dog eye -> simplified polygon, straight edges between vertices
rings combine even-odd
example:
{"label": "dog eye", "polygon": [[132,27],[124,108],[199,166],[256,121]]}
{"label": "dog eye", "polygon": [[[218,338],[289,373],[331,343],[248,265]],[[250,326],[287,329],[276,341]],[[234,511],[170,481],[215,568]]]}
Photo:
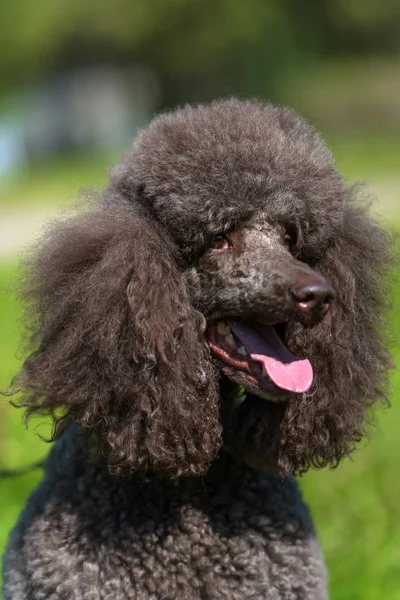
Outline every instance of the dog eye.
{"label": "dog eye", "polygon": [[211,247],[214,249],[223,250],[227,249],[231,246],[230,245],[228,238],[223,234],[217,234],[213,239],[211,243]]}
{"label": "dog eye", "polygon": [[283,241],[284,245],[289,249],[290,252],[294,247],[295,243],[293,236],[287,233],[284,236]]}

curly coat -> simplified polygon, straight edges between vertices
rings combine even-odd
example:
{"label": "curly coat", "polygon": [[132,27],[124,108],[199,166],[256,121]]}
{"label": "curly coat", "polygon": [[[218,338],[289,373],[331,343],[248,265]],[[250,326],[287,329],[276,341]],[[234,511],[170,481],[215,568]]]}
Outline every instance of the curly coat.
{"label": "curly coat", "polygon": [[[217,378],[204,337],[203,319],[192,302],[193,292],[184,279],[193,262],[215,233],[232,229],[261,211],[297,229],[298,257],[325,275],[340,293],[329,318],[311,330],[294,323],[287,337],[288,346],[313,359],[315,382],[310,403],[308,395],[288,401],[280,417],[281,436],[279,454],[281,469],[295,472],[304,471],[310,466],[336,465],[362,436],[367,407],[383,396],[387,358],[382,344],[380,315],[386,292],[381,270],[386,260],[386,235],[353,200],[352,191],[346,189],[318,135],[289,110],[258,103],[232,100],[161,115],[142,133],[122,164],[115,169],[108,190],[87,212],[55,226],[29,265],[27,296],[29,315],[35,315],[32,325],[32,355],[26,360],[20,379],[29,415],[40,410],[55,415],[57,437],[60,424],[79,422],[92,436],[92,447],[108,454],[110,465],[118,470],[143,468],[176,474],[203,473],[215,456],[221,443]],[[240,421],[243,432],[257,422],[256,439],[268,439],[261,430],[268,425],[269,411],[260,405],[244,410]]]}
{"label": "curly coat", "polygon": [[[370,406],[385,397],[388,360],[382,337],[382,312],[386,298],[387,235],[370,217],[351,189],[346,188],[318,134],[290,110],[255,101],[231,100],[184,108],[158,117],[140,135],[122,163],[113,170],[108,188],[80,214],[54,225],[28,263],[25,297],[27,301],[31,351],[17,380],[28,417],[37,413],[50,413],[54,420],[54,440],[72,423],[79,424],[95,466],[105,460],[113,482],[137,472],[156,482],[158,477],[205,474],[225,443],[239,459],[260,470],[273,469],[283,474],[304,472],[310,467],[336,466],[364,435]],[[309,392],[274,403],[249,393],[222,431],[226,404],[237,389],[211,357],[205,334],[210,319],[223,312],[257,312],[259,305],[275,307],[282,291],[276,285],[260,300],[266,282],[252,271],[254,264],[268,276],[294,269],[307,269],[325,276],[338,293],[326,319],[312,327],[288,317],[284,340],[289,349],[311,360],[315,380]],[[221,232],[238,236],[235,268],[209,252],[211,241]],[[291,254],[277,243],[279,227],[295,233],[296,245]],[[237,598],[231,590],[226,597],[212,585],[208,592],[187,592],[182,598]],[[265,598],[312,598],[313,581],[302,595],[286,590]],[[181,598],[175,588],[174,595],[131,595],[136,598]],[[273,251],[260,252],[264,237]],[[256,592],[243,592],[242,598],[259,598]]]}

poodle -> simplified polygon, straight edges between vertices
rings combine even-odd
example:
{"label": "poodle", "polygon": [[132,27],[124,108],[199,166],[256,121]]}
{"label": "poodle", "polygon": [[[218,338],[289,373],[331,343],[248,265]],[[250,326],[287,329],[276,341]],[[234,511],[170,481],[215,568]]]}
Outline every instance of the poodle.
{"label": "poodle", "polygon": [[107,188],[91,197],[79,214],[54,224],[28,259],[24,289],[30,350],[16,381],[27,416],[51,414],[54,444],[45,465],[45,478],[31,496],[10,538],[4,561],[4,600],[223,600],[320,600],[328,598],[326,571],[308,510],[294,478],[312,467],[336,466],[363,437],[375,401],[386,401],[389,361],[382,332],[389,239],[343,182],[317,132],[291,110],[258,101],[230,99],[180,109],[157,117],[140,135],[120,165],[113,170]]}

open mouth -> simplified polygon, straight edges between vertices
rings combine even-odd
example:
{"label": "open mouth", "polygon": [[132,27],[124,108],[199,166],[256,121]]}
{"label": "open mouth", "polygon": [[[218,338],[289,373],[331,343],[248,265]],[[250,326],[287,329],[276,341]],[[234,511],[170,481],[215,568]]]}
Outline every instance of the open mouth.
{"label": "open mouth", "polygon": [[208,343],[212,352],[216,357],[227,365],[244,374],[252,384],[256,384],[264,391],[281,390],[294,393],[304,393],[310,388],[313,378],[313,371],[309,360],[293,355],[286,347],[278,334],[277,326],[263,324],[239,319],[228,318],[216,322],[208,327]]}

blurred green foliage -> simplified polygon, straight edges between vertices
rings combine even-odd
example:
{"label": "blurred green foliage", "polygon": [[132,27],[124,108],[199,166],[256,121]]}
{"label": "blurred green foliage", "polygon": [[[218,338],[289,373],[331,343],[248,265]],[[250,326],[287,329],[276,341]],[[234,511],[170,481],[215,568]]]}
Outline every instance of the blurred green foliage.
{"label": "blurred green foliage", "polygon": [[160,105],[165,106],[187,101],[209,99],[218,95],[241,94],[279,99],[282,87],[294,75],[304,76],[316,64],[358,57],[368,62],[368,57],[398,54],[400,50],[400,3],[396,0],[363,0],[305,0],[298,2],[291,0],[180,0],[115,0],[111,3],[107,0],[34,0],[3,0],[1,7],[0,34],[4,50],[0,55],[0,77],[3,97],[10,89],[50,79],[53,75],[84,64],[139,64],[156,72],[161,84]]}

